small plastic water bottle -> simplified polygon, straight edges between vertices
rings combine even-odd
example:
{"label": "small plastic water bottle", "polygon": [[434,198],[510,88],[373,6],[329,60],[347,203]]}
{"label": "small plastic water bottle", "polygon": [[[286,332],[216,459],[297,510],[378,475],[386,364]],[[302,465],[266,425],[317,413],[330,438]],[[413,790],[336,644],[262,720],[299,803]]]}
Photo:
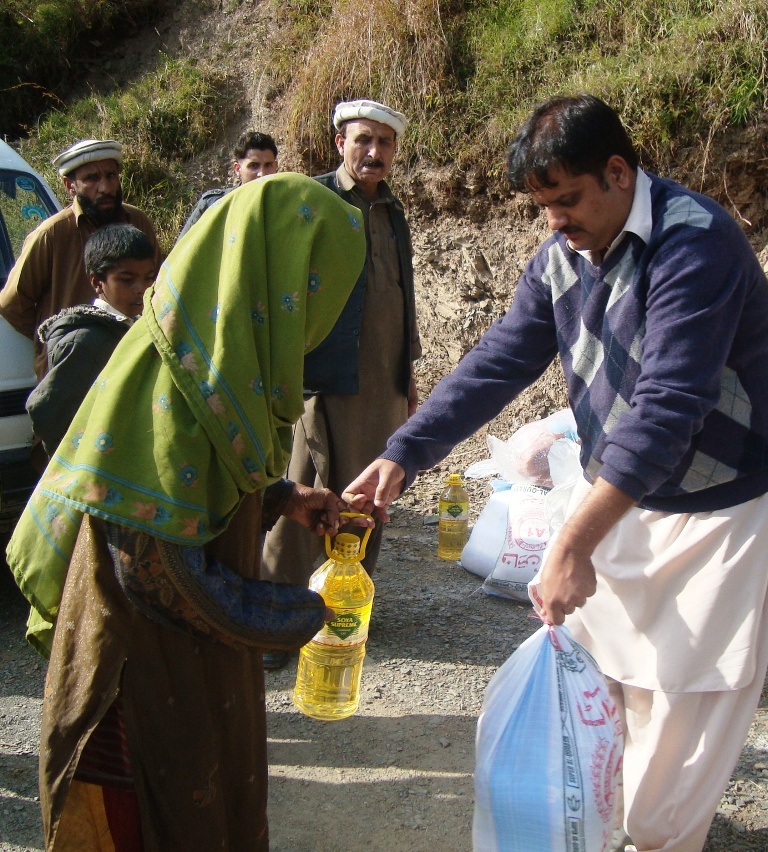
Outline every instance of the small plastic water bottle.
{"label": "small plastic water bottle", "polygon": [[[309,587],[320,594],[335,616],[300,651],[297,675],[293,696],[294,705],[306,715],[319,720],[338,720],[352,715],[359,707],[361,679],[375,586],[361,563],[371,529],[367,528],[362,539],[351,533],[339,533],[331,550],[330,537],[326,534],[326,551],[329,558],[310,578]],[[341,513],[349,517],[362,516],[358,513]]]}
{"label": "small plastic water bottle", "polygon": [[463,487],[464,481],[459,473],[451,473],[444,482],[446,488],[441,494],[439,500],[438,541],[437,556],[442,559],[453,561],[459,560],[468,538],[468,515],[469,499],[467,493]]}

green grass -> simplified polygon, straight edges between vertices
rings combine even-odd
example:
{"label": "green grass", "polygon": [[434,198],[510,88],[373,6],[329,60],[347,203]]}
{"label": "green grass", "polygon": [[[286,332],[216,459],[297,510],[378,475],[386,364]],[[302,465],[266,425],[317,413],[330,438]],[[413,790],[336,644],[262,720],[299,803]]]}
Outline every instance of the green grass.
{"label": "green grass", "polygon": [[5,134],[15,135],[47,109],[63,106],[69,86],[78,80],[86,62],[102,55],[114,41],[141,26],[151,22],[162,12],[166,0],[57,0],[50,2],[35,0],[4,0],[0,12],[0,129]]}
{"label": "green grass", "polygon": [[305,164],[331,164],[335,159],[329,119],[334,102],[347,97],[370,97],[387,102],[410,115],[411,125],[400,146],[400,158],[411,165],[426,160],[480,173],[489,181],[501,181],[505,146],[534,104],[552,95],[591,91],[616,106],[631,129],[645,165],[659,171],[671,170],[682,156],[689,163],[704,159],[711,141],[727,129],[753,123],[766,107],[766,65],[768,61],[768,2],[748,0],[638,0],[630,5],[621,0],[481,0],[439,3],[434,0],[372,0],[363,10],[349,0],[337,0],[310,15],[312,38],[296,41],[296,54],[287,58],[285,32],[278,47],[283,67],[290,67],[285,108],[291,141],[303,155]]}
{"label": "green grass", "polygon": [[61,200],[66,201],[51,162],[58,152],[74,140],[89,137],[118,139],[126,146],[126,157],[123,170],[123,190],[126,200],[146,211],[154,221],[164,249],[169,250],[197,193],[183,178],[180,166],[196,153],[214,143],[221,124],[235,107],[236,99],[228,91],[228,84],[225,78],[193,66],[184,60],[173,60],[161,55],[156,69],[130,86],[102,95],[95,94],[74,101],[66,111],[51,111],[39,125],[38,132],[22,145],[22,152],[62,194]]}
{"label": "green grass", "polygon": [[558,0],[539,2],[509,0],[477,5],[467,18],[467,40],[475,71],[466,88],[466,99],[473,116],[494,115],[493,127],[477,126],[480,149],[493,150],[504,144],[534,103],[554,93],[591,91],[618,108],[631,130],[644,162],[657,169],[670,168],[684,150],[702,150],[708,140],[728,127],[743,126],[757,117],[765,107],[766,63],[768,59],[768,5],[740,0],[713,2],[640,0],[636,3]]}

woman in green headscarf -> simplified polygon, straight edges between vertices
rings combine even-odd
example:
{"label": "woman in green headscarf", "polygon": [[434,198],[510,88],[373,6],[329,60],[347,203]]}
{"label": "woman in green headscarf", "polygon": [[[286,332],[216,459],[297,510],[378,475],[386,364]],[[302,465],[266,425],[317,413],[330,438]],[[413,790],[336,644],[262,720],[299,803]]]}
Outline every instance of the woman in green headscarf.
{"label": "woman in green headscarf", "polygon": [[329,492],[314,492],[279,480],[290,453],[291,427],[303,412],[303,356],[332,329],[365,260],[365,239],[357,211],[310,178],[288,173],[247,183],[214,206],[171,252],[145,302],[144,314],[125,337],[89,393],[29,503],[8,548],[8,561],[20,586],[32,604],[28,636],[38,649],[51,655],[44,700],[41,740],[41,796],[47,848],[102,849],[81,817],[84,809],[102,809],[118,849],[267,849],[265,711],[261,650],[299,647],[317,631],[326,613],[322,599],[307,590],[258,582],[261,528],[283,513],[322,533],[336,529],[341,501]]}

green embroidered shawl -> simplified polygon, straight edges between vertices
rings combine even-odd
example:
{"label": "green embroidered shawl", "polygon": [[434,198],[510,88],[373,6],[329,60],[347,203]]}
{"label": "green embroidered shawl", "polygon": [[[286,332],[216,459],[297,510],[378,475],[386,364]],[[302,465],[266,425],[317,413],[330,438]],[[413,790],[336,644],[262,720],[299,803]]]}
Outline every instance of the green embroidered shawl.
{"label": "green embroidered shawl", "polygon": [[281,174],[248,183],[224,197],[175,245],[145,298],[143,315],[125,336],[89,392],[24,511],[8,547],[8,563],[32,607],[27,638],[43,652],[49,645],[69,562],[84,511],[178,544],[201,545],[223,532],[244,494],[262,489],[282,475],[290,453],[292,424],[303,414],[303,356],[329,333],[354,285],[365,259],[365,237],[359,212],[316,181],[298,174]]}

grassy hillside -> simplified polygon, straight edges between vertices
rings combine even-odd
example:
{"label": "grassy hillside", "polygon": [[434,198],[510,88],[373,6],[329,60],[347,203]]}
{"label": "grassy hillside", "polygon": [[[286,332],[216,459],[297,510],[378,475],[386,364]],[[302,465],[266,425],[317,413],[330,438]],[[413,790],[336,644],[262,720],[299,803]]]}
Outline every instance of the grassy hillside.
{"label": "grassy hillside", "polygon": [[645,165],[666,172],[681,163],[707,170],[711,151],[728,131],[759,122],[766,107],[768,52],[768,0],[637,0],[632,5],[619,0],[373,0],[364,6],[345,0],[202,1],[186,6],[202,16],[237,15],[239,39],[250,44],[252,67],[243,67],[242,52],[228,64],[228,45],[214,45],[207,56],[198,51],[160,57],[152,69],[118,88],[107,76],[85,96],[74,97],[84,50],[91,60],[129,29],[150,25],[164,5],[143,0],[60,0],[56,3],[11,0],[0,14],[0,89],[4,94],[0,118],[7,133],[23,129],[25,155],[50,175],[50,158],[73,139],[89,135],[115,136],[129,144],[130,157],[126,165],[126,195],[154,216],[169,247],[185,210],[198,191],[183,179],[183,163],[213,145],[244,102],[247,77],[258,67],[268,80],[268,103],[282,132],[283,150],[314,172],[335,162],[328,125],[332,107],[339,99],[365,96],[389,102],[412,118],[401,144],[401,161],[411,166],[428,164],[474,170],[476,180],[490,186],[503,180],[503,152],[510,136],[532,104],[556,92],[592,91],[617,107],[634,134]]}
{"label": "grassy hillside", "polygon": [[67,110],[66,97],[70,86],[76,82],[87,63],[105,52],[111,43],[152,22],[161,12],[165,0],[63,0],[42,3],[37,0],[4,0],[0,10],[0,127],[4,135],[14,135],[49,110]]}

